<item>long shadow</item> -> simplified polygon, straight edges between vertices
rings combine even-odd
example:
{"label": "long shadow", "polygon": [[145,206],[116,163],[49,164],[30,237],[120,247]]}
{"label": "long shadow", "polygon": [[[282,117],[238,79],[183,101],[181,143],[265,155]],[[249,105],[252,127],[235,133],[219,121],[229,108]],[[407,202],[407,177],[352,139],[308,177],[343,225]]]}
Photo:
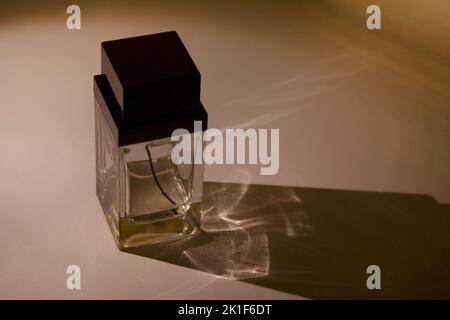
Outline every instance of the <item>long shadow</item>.
{"label": "long shadow", "polygon": [[[262,286],[310,298],[450,298],[450,205],[438,204],[431,196],[407,194],[253,185],[207,182],[204,187],[204,202],[196,210],[201,213],[202,233],[195,237],[159,246],[146,247],[126,250],[127,252],[214,274],[220,277],[250,282]],[[366,272],[369,265],[378,265],[381,270],[381,290],[368,290],[366,282],[369,276]]]}

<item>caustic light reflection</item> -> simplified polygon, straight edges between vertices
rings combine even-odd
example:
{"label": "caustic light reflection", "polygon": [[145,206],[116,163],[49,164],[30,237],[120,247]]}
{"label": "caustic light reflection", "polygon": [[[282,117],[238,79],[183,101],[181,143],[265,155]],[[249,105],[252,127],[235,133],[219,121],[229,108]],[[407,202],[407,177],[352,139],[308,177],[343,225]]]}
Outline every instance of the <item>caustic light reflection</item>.
{"label": "caustic light reflection", "polygon": [[312,228],[308,221],[306,213],[299,208],[301,200],[292,188],[283,188],[273,192],[272,188],[263,188],[254,185],[232,184],[220,184],[210,183],[205,190],[204,201],[202,205],[202,229],[211,240],[205,243],[186,248],[182,253],[182,257],[188,265],[196,269],[229,279],[248,279],[267,276],[270,272],[270,246],[268,233],[275,232],[292,237],[305,236],[311,232]]}

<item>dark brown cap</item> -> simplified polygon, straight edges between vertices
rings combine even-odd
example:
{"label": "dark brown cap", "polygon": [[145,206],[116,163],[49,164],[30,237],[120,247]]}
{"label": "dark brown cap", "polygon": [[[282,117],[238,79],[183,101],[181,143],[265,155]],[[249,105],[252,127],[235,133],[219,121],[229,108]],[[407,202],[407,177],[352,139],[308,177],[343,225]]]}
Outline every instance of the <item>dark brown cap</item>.
{"label": "dark brown cap", "polygon": [[[178,35],[175,31],[161,33],[103,42],[101,46],[101,65],[102,75],[94,76],[94,90],[97,101],[103,101],[111,115],[119,132],[119,144],[124,145],[158,138],[169,137],[175,128],[184,128],[190,131],[195,120],[202,120],[206,129],[207,114],[200,101],[200,73]],[[131,138],[123,138],[132,134],[144,136]],[[122,131],[122,141],[120,132]]]}

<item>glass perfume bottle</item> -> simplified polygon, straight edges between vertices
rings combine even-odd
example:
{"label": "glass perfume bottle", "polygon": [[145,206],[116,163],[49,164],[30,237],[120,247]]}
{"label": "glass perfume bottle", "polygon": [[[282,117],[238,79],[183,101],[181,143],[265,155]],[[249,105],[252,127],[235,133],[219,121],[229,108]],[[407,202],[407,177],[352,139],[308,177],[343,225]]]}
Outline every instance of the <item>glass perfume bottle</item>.
{"label": "glass perfume bottle", "polygon": [[[199,232],[199,221],[192,206],[202,200],[203,164],[194,164],[195,152],[202,148],[201,134],[207,127],[207,114],[200,100],[200,74],[176,32],[171,32],[102,42],[102,74],[94,77],[96,152],[96,185],[97,195],[118,247],[124,248],[155,244],[190,236]],[[173,139],[174,132],[185,132],[183,140],[188,138],[190,148],[182,151],[191,155],[191,161],[179,164],[171,157],[181,138]]]}

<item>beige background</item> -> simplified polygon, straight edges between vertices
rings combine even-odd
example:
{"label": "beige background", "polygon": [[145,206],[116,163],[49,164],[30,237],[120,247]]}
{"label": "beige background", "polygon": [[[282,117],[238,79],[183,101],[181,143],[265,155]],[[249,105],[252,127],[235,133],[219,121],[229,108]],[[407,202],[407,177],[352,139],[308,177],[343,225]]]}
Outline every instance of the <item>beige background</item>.
{"label": "beige background", "polygon": [[[284,298],[293,296],[244,283],[224,280],[207,274],[120,252],[115,247],[95,196],[94,143],[92,76],[100,71],[100,41],[170,30],[177,30],[202,74],[202,100],[209,113],[211,128],[255,127],[280,129],[280,172],[274,177],[258,176],[259,167],[235,166],[206,167],[206,180],[344,189],[430,194],[443,203],[450,203],[450,19],[450,4],[447,0],[421,1],[336,1],[232,2],[214,3],[206,1],[170,3],[125,1],[97,3],[78,1],[82,12],[82,30],[73,32],[66,29],[66,4],[36,1],[32,4],[0,4],[0,242],[0,298]],[[74,292],[65,289],[65,267],[76,263],[82,267],[82,291]],[[369,3],[378,3],[382,9],[382,31],[367,31],[365,9]]]}

